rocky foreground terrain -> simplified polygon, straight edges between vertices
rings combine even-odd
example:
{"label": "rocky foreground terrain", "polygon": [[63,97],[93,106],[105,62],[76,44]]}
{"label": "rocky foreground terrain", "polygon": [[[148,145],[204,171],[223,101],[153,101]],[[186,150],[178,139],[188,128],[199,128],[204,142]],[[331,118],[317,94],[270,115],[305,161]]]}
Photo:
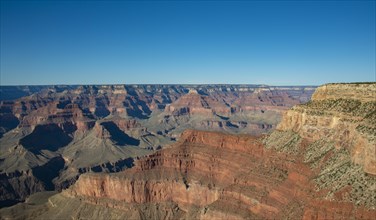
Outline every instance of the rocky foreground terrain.
{"label": "rocky foreground terrain", "polygon": [[376,83],[362,84],[330,84],[319,87],[309,102],[295,106],[284,114],[281,122],[273,132],[258,137],[246,134],[235,134],[187,129],[175,143],[154,153],[135,160],[133,168],[117,173],[86,173],[81,175],[76,183],[60,193],[52,192],[37,193],[28,198],[24,203],[0,210],[1,218],[80,219],[151,219],[338,219],[376,219],[376,168],[375,157],[376,117]]}
{"label": "rocky foreground terrain", "polygon": [[8,206],[24,200],[31,194],[48,190],[62,190],[73,184],[81,174],[89,172],[117,172],[133,166],[134,160],[138,157],[150,154],[175,142],[185,129],[195,129],[226,132],[233,134],[246,134],[260,135],[274,129],[280,120],[283,113],[294,105],[308,102],[315,87],[272,87],[259,85],[98,85],[88,86],[4,86],[0,88],[0,207]]}

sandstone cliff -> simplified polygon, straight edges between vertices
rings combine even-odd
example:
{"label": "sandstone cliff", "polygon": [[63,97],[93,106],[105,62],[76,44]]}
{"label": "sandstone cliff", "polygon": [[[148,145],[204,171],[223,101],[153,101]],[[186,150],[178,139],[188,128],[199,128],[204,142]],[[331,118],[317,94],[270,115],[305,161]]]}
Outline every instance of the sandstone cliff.
{"label": "sandstone cliff", "polygon": [[[299,167],[289,178],[288,171],[290,166],[293,170],[293,165],[286,165],[278,159],[274,153],[265,151],[260,141],[255,138],[246,135],[240,136],[228,135],[221,133],[188,130],[184,132],[180,140],[174,147],[163,150],[153,155],[147,156],[137,161],[135,167],[122,173],[104,176],[99,174],[82,175],[74,186],[62,194],[68,197],[79,198],[91,204],[101,204],[108,199],[115,201],[105,204],[118,204],[122,202],[128,206],[155,203],[163,204],[168,203],[176,204],[186,217],[201,218],[242,218],[248,216],[257,216],[270,219],[274,216],[282,216],[286,215],[280,211],[282,207],[289,204],[290,199],[281,199],[292,193],[286,188],[297,186],[296,192],[306,196],[306,189],[298,189],[307,183],[306,174],[301,173],[305,167]],[[269,194],[269,190],[279,192]],[[302,179],[303,183],[296,181]]]}
{"label": "sandstone cliff", "polygon": [[[305,156],[312,146],[305,144],[291,133],[288,139],[288,145],[299,143],[297,155],[289,151],[287,146],[286,152],[278,150],[265,148],[262,143],[263,139],[253,137],[246,135],[232,135],[215,132],[209,132],[193,130],[187,130],[175,145],[152,155],[143,157],[136,161],[135,167],[124,172],[109,175],[97,174],[82,174],[76,184],[60,194],[49,198],[49,202],[44,208],[45,212],[38,214],[42,217],[66,217],[90,216],[91,211],[97,213],[97,217],[103,217],[144,219],[158,217],[169,219],[221,219],[225,218],[238,219],[344,219],[352,218],[361,219],[371,219],[376,213],[374,200],[363,200],[354,196],[352,201],[348,199],[348,195],[352,188],[358,189],[358,184],[365,188],[370,186],[361,182],[355,182],[336,192],[333,198],[329,199],[321,196],[327,194],[327,187],[317,189],[315,181],[321,171],[311,167],[311,163],[305,161]],[[372,197],[371,192],[364,188],[362,193],[370,193],[362,197]],[[65,205],[70,203],[77,205],[73,206]],[[371,184],[374,178],[368,180]],[[9,215],[6,209],[3,213]]]}
{"label": "sandstone cliff", "polygon": [[366,173],[376,175],[376,83],[368,84],[330,84],[319,87],[313,95],[311,101],[303,105],[298,105],[287,111],[277,129],[283,131],[291,130],[297,133],[302,137],[312,142],[322,139],[333,142],[335,149],[346,149],[351,155],[351,161],[355,164],[361,165]]}

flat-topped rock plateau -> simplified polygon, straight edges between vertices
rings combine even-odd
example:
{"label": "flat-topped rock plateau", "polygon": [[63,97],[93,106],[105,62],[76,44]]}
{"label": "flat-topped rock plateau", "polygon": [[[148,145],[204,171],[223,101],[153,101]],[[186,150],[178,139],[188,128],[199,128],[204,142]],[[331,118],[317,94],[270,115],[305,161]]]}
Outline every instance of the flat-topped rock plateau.
{"label": "flat-topped rock plateau", "polygon": [[[318,88],[309,102],[295,106],[283,114],[283,118],[275,130],[268,134],[259,136],[189,129],[185,130],[176,142],[152,154],[135,158],[133,167],[117,173],[97,173],[89,172],[81,175],[75,183],[60,193],[41,193],[32,195],[23,203],[0,210],[1,219],[22,219],[26,218],[43,219],[190,219],[376,219],[376,175],[375,171],[376,101],[376,83],[368,84],[328,84]],[[195,114],[201,111],[192,110],[188,114]],[[188,96],[197,96],[196,92],[190,92]],[[191,98],[196,104],[200,98]],[[191,108],[201,108],[195,104]],[[176,104],[173,110],[181,106]],[[218,104],[218,110],[223,108]]]}

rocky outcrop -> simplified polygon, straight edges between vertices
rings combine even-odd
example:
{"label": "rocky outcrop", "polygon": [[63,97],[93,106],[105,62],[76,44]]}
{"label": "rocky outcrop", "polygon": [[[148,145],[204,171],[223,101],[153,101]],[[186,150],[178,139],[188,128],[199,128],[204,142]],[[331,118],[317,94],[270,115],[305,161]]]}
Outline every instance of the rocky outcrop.
{"label": "rocky outcrop", "polygon": [[[374,200],[362,200],[362,198],[372,198],[372,187],[360,181],[351,182],[351,176],[343,175],[350,183],[334,193],[332,198],[324,197],[331,188],[326,181],[321,184],[321,188],[317,188],[316,180],[322,177],[320,165],[315,166],[310,155],[323,143],[310,144],[293,131],[275,131],[272,137],[267,137],[269,142],[264,146],[264,139],[245,135],[233,135],[216,132],[186,130],[177,143],[154,154],[140,158],[132,169],[113,174],[89,173],[81,175],[75,184],[61,193],[51,197],[42,205],[38,206],[27,203],[23,206],[18,206],[0,211],[2,216],[12,218],[16,217],[18,213],[25,213],[23,217],[34,216],[54,218],[74,218],[92,216],[94,212],[96,218],[110,217],[117,218],[147,219],[154,217],[170,219],[182,218],[197,219],[216,219],[220,218],[243,219],[312,219],[343,218],[372,219],[376,213]],[[347,154],[334,151],[326,156],[323,163],[334,164],[333,160],[343,160]],[[351,197],[350,191],[354,188],[362,191],[363,197]],[[282,147],[277,149],[268,147],[276,142],[272,139],[280,141],[277,145]],[[375,178],[365,176],[367,182],[373,185]],[[336,170],[342,173],[342,167],[337,166]],[[21,208],[26,209],[26,212],[16,212]],[[336,152],[338,157],[331,157]]]}
{"label": "rocky outcrop", "polygon": [[[95,198],[109,198],[127,203],[137,203],[135,204],[151,203],[176,202],[182,206],[187,205],[197,205],[201,206],[209,204],[217,200],[219,196],[219,192],[209,189],[205,186],[193,183],[187,186],[173,179],[169,180],[163,179],[144,179],[139,177],[135,174],[135,180],[130,177],[124,178],[89,174],[91,175],[85,175],[79,179],[79,182],[71,190],[68,195],[71,196],[77,196],[91,198],[95,201]],[[85,186],[93,186],[90,189]]]}
{"label": "rocky outcrop", "polygon": [[284,131],[291,130],[299,134],[301,137],[313,142],[324,138],[328,141],[332,141],[336,149],[344,148],[350,152],[351,156],[351,161],[355,164],[361,165],[366,173],[376,175],[376,142],[375,138],[376,124],[376,83],[368,84],[330,84],[319,87],[313,95],[312,100],[306,104],[297,106],[286,112],[281,122],[276,129]]}
{"label": "rocky outcrop", "polygon": [[[106,176],[98,174],[86,174],[81,176],[76,184],[64,193],[65,196],[81,198],[88,203],[99,204],[107,199],[114,200],[116,204],[123,202],[129,204],[170,203],[175,204],[188,215],[192,215],[197,218],[223,215],[221,209],[226,206],[225,202],[231,199],[241,202],[244,207],[251,204],[255,206],[255,200],[245,195],[239,199],[239,187],[234,186],[238,183],[242,185],[249,185],[246,191],[250,193],[257,188],[255,180],[251,182],[245,182],[243,175],[251,175],[249,167],[259,166],[258,162],[262,161],[263,154],[267,154],[258,140],[252,137],[227,135],[220,133],[189,130],[184,132],[179,142],[175,147],[163,150],[153,155],[145,157],[137,161],[135,167],[124,172]],[[284,168],[272,160],[265,163],[265,166],[271,166],[275,163],[278,168],[269,171],[270,178],[276,177],[276,181],[281,181],[286,178]],[[255,210],[260,209],[263,205],[251,208]],[[243,212],[251,213],[248,206]],[[268,167],[264,167],[259,171],[264,172]],[[232,216],[240,217],[235,212]],[[232,159],[239,162],[233,164]],[[197,205],[201,211],[197,212]],[[264,216],[268,215],[265,210]]]}
{"label": "rocky outcrop", "polygon": [[226,104],[226,103],[221,100],[217,100],[213,97],[207,95],[203,95],[199,94],[196,90],[190,90],[189,93],[181,97],[170,105],[167,105],[165,111],[174,115],[174,116],[178,116],[186,114],[192,115],[197,114],[206,116],[210,116],[214,114],[227,115],[230,113],[230,110]]}
{"label": "rocky outcrop", "polygon": [[362,102],[375,102],[375,83],[350,83],[346,84],[340,83],[333,83],[331,84],[323,85],[316,89],[315,93],[313,94],[312,99],[317,101],[324,100],[341,99],[345,99],[358,100]]}
{"label": "rocky outcrop", "polygon": [[133,119],[124,119],[120,118],[118,119],[113,119],[112,122],[114,122],[119,128],[120,129],[125,132],[133,129],[141,127],[141,125],[137,120]]}

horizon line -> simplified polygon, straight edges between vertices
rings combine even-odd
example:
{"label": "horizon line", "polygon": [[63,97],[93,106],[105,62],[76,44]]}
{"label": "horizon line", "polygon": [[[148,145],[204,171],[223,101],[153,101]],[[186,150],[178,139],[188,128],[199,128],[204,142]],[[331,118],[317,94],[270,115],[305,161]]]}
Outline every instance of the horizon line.
{"label": "horizon line", "polygon": [[[257,86],[273,86],[277,87],[294,86],[313,86],[317,87],[318,86],[328,84],[332,84],[330,83],[326,83],[317,85],[313,84],[295,84],[275,85],[271,84],[249,83],[102,83],[104,84],[98,83],[91,83],[83,84],[85,83],[79,84],[67,84],[59,83],[57,84],[0,84],[0,87],[22,86],[110,86],[129,85],[133,85],[131,86],[138,85],[176,85],[187,86],[214,85],[220,85],[241,86],[250,86],[248,85]],[[366,82],[359,82],[362,83],[368,83]]]}
{"label": "horizon line", "polygon": [[282,87],[295,86],[316,87],[325,85],[330,84],[371,84],[376,83],[376,81],[363,81],[359,82],[353,81],[355,82],[331,82],[319,84],[289,84],[279,85],[254,83],[128,83],[130,84],[124,83],[102,83],[104,84],[98,83],[83,83],[71,84],[67,83],[67,84],[62,83],[54,84],[8,84],[2,85],[0,82],[0,87],[32,86],[109,86],[130,85],[132,86],[137,85],[141,86],[142,85],[175,85],[186,86],[215,85],[244,86],[267,86]]}

